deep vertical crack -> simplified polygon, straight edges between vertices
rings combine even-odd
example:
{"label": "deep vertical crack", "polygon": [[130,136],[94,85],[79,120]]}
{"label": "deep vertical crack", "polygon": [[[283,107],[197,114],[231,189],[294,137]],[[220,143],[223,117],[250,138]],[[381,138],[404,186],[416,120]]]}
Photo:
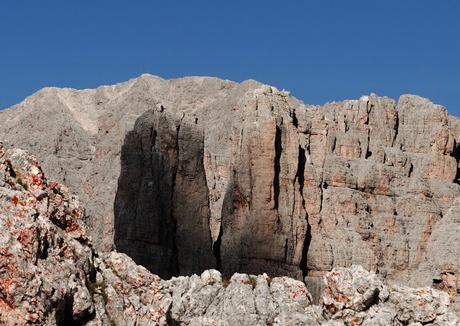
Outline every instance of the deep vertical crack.
{"label": "deep vertical crack", "polygon": [[455,183],[459,184],[460,182],[460,145],[455,139],[454,144],[454,149],[452,153],[451,152],[451,156],[455,158],[457,163],[457,167],[456,174],[454,181]]}
{"label": "deep vertical crack", "polygon": [[366,120],[364,123],[367,127],[367,146],[365,154],[365,159],[366,159],[372,156],[372,152],[370,150],[370,135],[371,129],[369,126],[369,117],[374,105],[369,103],[369,100],[366,105],[367,105],[367,113]]}
{"label": "deep vertical crack", "polygon": [[304,242],[304,244],[302,250],[302,254],[299,268],[302,272],[304,279],[308,274],[307,257],[309,248],[312,238],[311,230],[311,226],[308,222],[307,227],[306,236]]}
{"label": "deep vertical crack", "polygon": [[216,261],[216,266],[217,270],[221,271],[222,269],[221,247],[222,239],[222,225],[221,225],[219,230],[219,234],[217,239],[212,245],[212,251]]}
{"label": "deep vertical crack", "polygon": [[305,202],[303,194],[304,182],[304,176],[306,160],[305,149],[300,146],[299,147],[298,158],[298,162],[296,176],[297,181],[298,181],[300,193],[302,197],[302,203],[304,207]]}
{"label": "deep vertical crack", "polygon": [[285,239],[284,254],[284,262],[287,263],[288,257],[288,248],[289,240],[287,239]]}
{"label": "deep vertical crack", "polygon": [[274,187],[274,209],[278,209],[279,204],[280,184],[280,163],[282,148],[281,130],[279,126],[276,126],[275,141],[275,149],[274,172],[274,179],[273,183]]}
{"label": "deep vertical crack", "polygon": [[367,146],[365,155],[365,159],[367,159],[372,156],[372,151],[370,151],[370,128],[368,128],[367,133]]}
{"label": "deep vertical crack", "polygon": [[396,112],[395,128],[395,132],[394,137],[392,143],[392,147],[394,147],[396,143],[397,138],[399,130],[399,123],[400,125],[399,114],[397,110]]}
{"label": "deep vertical crack", "polygon": [[180,275],[179,265],[179,261],[177,243],[176,234],[177,236],[177,221],[174,215],[174,198],[176,183],[177,173],[179,166],[179,157],[180,153],[179,140],[179,136],[182,119],[182,117],[176,127],[175,149],[176,151],[176,164],[173,169],[172,178],[170,200],[171,205],[170,210],[170,216],[172,224],[172,231],[173,235],[172,240],[172,255],[170,265],[169,275],[174,276]]}
{"label": "deep vertical crack", "polygon": [[[306,161],[305,149],[299,146],[298,158],[298,162],[296,176],[297,181],[299,185],[299,190],[302,200],[302,206],[305,210],[305,200],[303,192],[304,188],[305,177],[304,177]],[[307,221],[307,228],[303,246],[302,251],[301,259],[299,267],[302,272],[303,277],[307,276],[307,255],[311,240],[311,227],[308,221],[308,216],[306,215],[305,217]]]}

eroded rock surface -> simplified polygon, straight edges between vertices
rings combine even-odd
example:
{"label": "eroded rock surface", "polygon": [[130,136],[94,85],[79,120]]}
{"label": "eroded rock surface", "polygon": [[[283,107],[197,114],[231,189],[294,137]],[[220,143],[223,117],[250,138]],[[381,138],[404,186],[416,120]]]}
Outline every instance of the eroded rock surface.
{"label": "eroded rock surface", "polygon": [[[459,224],[455,214],[459,189],[456,178],[458,164],[455,119],[448,116],[445,109],[416,96],[403,96],[399,102],[373,95],[354,101],[328,104],[324,107],[306,106],[271,87],[264,86],[243,95],[231,114],[232,120],[215,121],[210,129],[186,115],[154,109],[141,116],[126,140],[122,153],[122,167],[116,203],[116,221],[135,233],[136,226],[129,224],[134,210],[140,219],[147,222],[155,220],[147,216],[141,206],[145,203],[165,203],[161,196],[171,198],[167,211],[159,220],[169,222],[177,240],[172,245],[178,256],[190,257],[186,248],[195,248],[192,262],[180,258],[176,261],[178,273],[197,272],[196,266],[216,267],[228,275],[234,272],[269,273],[300,278],[306,275],[310,284],[318,284],[320,277],[335,267],[359,264],[388,278],[416,286],[435,286],[450,293],[452,301],[457,300],[460,244],[457,239]],[[151,172],[174,176],[163,187],[154,189],[146,187],[148,182],[158,188],[161,182],[148,176]],[[125,230],[116,227],[116,241],[125,244]],[[165,174],[157,160],[170,166]],[[177,184],[175,180],[189,180],[189,184]],[[130,184],[139,177],[144,183]],[[150,210],[148,214],[157,214],[158,210]],[[145,228],[137,228],[138,232],[144,232]],[[202,186],[206,177],[207,187]]]}
{"label": "eroded rock surface", "polygon": [[[66,185],[77,195],[87,208],[89,232],[96,246],[104,250],[113,249],[114,212],[113,207],[120,170],[120,155],[126,133],[133,129],[136,119],[144,112],[157,107],[161,110],[187,112],[201,120],[205,117],[216,120],[220,119],[222,111],[229,110],[234,104],[247,90],[256,88],[260,83],[253,81],[247,81],[241,84],[215,78],[201,77],[191,77],[172,80],[166,80],[146,74],[126,82],[111,86],[103,86],[96,89],[81,90],[53,88],[45,88],[15,106],[0,112],[0,140],[6,145],[31,151],[42,163],[44,170],[54,179]],[[223,110],[214,110],[218,106]]]}
{"label": "eroded rock surface", "polygon": [[180,277],[165,281],[134,262],[125,254],[114,252],[100,254],[94,250],[84,225],[85,213],[78,200],[62,185],[47,180],[37,160],[22,150],[6,149],[0,144],[0,224],[2,228],[0,239],[0,324],[5,325],[255,325],[324,325],[329,324],[356,325],[349,321],[358,318],[364,322],[375,319],[389,321],[386,325],[402,325],[408,322],[422,322],[426,325],[456,325],[457,319],[450,309],[450,300],[446,293],[432,289],[386,288],[374,275],[355,265],[350,269],[336,269],[324,277],[326,289],[321,306],[312,305],[312,298],[303,282],[286,277],[270,277],[266,274],[260,275],[235,274],[229,279],[224,279],[218,270],[206,270],[200,276]]}
{"label": "eroded rock surface", "polygon": [[30,324],[45,325],[109,325],[113,323],[120,325],[148,324],[157,325],[166,324],[166,312],[170,303],[168,294],[163,291],[158,277],[151,274],[143,267],[135,265],[128,257],[122,254],[112,253],[100,258],[94,251],[83,222],[85,213],[77,198],[69,193],[64,186],[47,180],[38,161],[21,150],[13,149],[6,150],[0,143],[0,223],[2,231],[0,237],[0,324],[5,325],[26,325]]}
{"label": "eroded rock surface", "polygon": [[74,321],[82,322],[94,313],[94,307],[91,303],[89,291],[85,285],[87,276],[93,274],[93,252],[89,246],[82,220],[84,213],[76,199],[70,195],[64,187],[56,183],[47,183],[37,161],[20,150],[6,150],[0,145],[0,220],[2,232],[0,238],[0,320],[7,325],[34,323],[42,324],[46,320],[56,323],[70,322],[67,316],[71,315]]}
{"label": "eroded rock surface", "polygon": [[415,289],[403,286],[393,285],[387,285],[372,272],[368,272],[361,266],[354,265],[349,268],[336,268],[324,276],[324,282],[325,290],[321,298],[321,304],[324,309],[324,315],[330,321],[326,322],[333,325],[442,325],[456,325],[459,321],[457,316],[449,310],[450,300],[448,294],[428,287]]}
{"label": "eroded rock surface", "polygon": [[[372,95],[356,100],[330,103],[321,107],[305,105],[285,92],[250,80],[241,84],[210,78],[188,78],[168,81],[148,75],[127,82],[94,90],[46,89],[32,96],[17,106],[0,113],[0,138],[9,144],[29,149],[44,161],[44,169],[75,191],[88,206],[90,233],[98,247],[108,251],[114,244],[146,267],[162,276],[196,273],[208,268],[217,268],[227,275],[237,272],[257,274],[289,275],[300,279],[305,275],[317,289],[323,275],[335,268],[358,264],[387,278],[414,286],[432,286],[446,291],[455,302],[460,287],[458,199],[459,195],[458,170],[460,127],[459,120],[448,115],[446,109],[418,96],[404,95],[397,101]],[[53,122],[45,116],[56,116]]]}

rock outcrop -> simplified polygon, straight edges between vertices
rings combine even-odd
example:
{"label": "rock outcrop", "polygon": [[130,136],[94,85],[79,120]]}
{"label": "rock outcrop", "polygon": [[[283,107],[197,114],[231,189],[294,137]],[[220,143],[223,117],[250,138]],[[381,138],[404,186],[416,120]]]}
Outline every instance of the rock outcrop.
{"label": "rock outcrop", "polygon": [[217,270],[206,270],[200,275],[184,276],[163,280],[135,263],[125,254],[115,252],[99,253],[94,250],[83,223],[86,217],[77,197],[71,195],[64,186],[47,180],[37,160],[22,150],[6,149],[0,144],[0,224],[2,228],[0,239],[0,324],[5,325],[236,325],[358,325],[405,325],[409,323],[422,323],[426,325],[458,325],[458,318],[452,313],[448,293],[432,289],[413,289],[402,287],[386,287],[376,275],[358,266],[336,269],[325,275],[321,305],[312,305],[312,297],[303,282],[286,277],[270,277],[266,274],[260,275],[235,274],[226,280]]}
{"label": "rock outcrop", "polygon": [[382,325],[458,325],[459,319],[450,309],[450,300],[446,293],[429,288],[420,288],[416,289],[400,286],[384,284],[374,273],[366,271],[361,266],[353,265],[349,268],[336,268],[324,276],[324,292],[319,305],[312,304],[312,298],[304,283],[287,277],[270,278],[267,274],[260,275],[234,274],[230,280],[222,280],[221,274],[214,270],[204,271],[201,276],[179,277],[163,282],[165,289],[172,294],[172,304],[170,310],[170,321],[182,325],[304,325],[312,326],[321,325]]}
{"label": "rock outcrop", "polygon": [[[95,253],[87,236],[84,223],[85,213],[77,198],[71,195],[65,187],[55,182],[48,182],[37,160],[21,150],[6,150],[0,143],[0,223],[2,230],[0,238],[0,324],[5,325],[27,325],[31,324],[44,325],[110,325],[112,321],[119,325],[127,325],[136,321],[140,324],[166,324],[166,312],[170,304],[169,297],[162,289],[159,277],[152,275],[144,268],[136,265],[126,256],[114,252],[100,257]],[[137,297],[138,303],[133,307],[127,303]]]}
{"label": "rock outcrop", "polygon": [[[459,195],[458,170],[460,131],[459,120],[448,115],[444,108],[417,96],[405,95],[396,102],[388,98],[372,95],[356,100],[330,103],[322,107],[305,105],[285,92],[251,81],[238,84],[211,78],[188,78],[168,81],[146,75],[126,83],[94,90],[45,89],[15,107],[0,113],[0,138],[10,145],[26,148],[43,160],[45,170],[75,191],[88,206],[90,235],[95,239],[96,247],[107,251],[114,246],[162,277],[200,273],[205,269],[218,268],[226,277],[236,272],[255,274],[287,275],[300,279],[305,276],[308,287],[319,289],[322,277],[334,268],[358,264],[388,279],[416,286],[431,286],[446,291],[455,302],[460,287],[458,199]],[[46,115],[57,117],[52,122]],[[320,293],[312,293],[317,300]]]}

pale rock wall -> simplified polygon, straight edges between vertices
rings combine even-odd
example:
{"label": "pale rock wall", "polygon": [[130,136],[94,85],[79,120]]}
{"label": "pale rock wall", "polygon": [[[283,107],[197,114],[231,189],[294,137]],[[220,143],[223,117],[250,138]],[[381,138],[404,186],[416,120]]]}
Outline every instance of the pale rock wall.
{"label": "pale rock wall", "polygon": [[46,89],[30,97],[17,106],[0,113],[0,137],[5,143],[30,150],[44,162],[44,169],[53,177],[68,184],[88,206],[90,233],[99,249],[112,249],[114,236],[118,247],[152,270],[163,275],[187,274],[216,266],[227,275],[236,271],[254,273],[269,272],[275,275],[308,276],[309,281],[317,285],[320,277],[333,268],[358,264],[390,279],[415,285],[433,285],[449,292],[453,301],[459,289],[458,242],[456,238],[459,228],[456,209],[459,192],[458,172],[460,121],[448,115],[444,108],[417,96],[405,95],[396,102],[388,98],[372,95],[356,100],[330,103],[323,106],[309,106],[274,88],[250,81],[239,84],[212,78],[195,77],[168,81],[146,75],[122,84],[85,91]]}

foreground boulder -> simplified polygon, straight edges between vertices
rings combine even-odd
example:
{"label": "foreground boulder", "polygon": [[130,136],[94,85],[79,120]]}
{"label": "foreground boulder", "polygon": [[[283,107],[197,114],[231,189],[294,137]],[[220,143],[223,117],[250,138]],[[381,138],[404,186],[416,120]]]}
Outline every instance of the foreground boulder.
{"label": "foreground boulder", "polygon": [[336,268],[324,276],[324,292],[321,298],[321,304],[324,309],[324,315],[341,325],[422,325],[457,325],[459,321],[457,316],[453,312],[449,311],[450,301],[448,294],[427,287],[417,289],[396,285],[387,285],[374,274],[365,270],[360,266],[354,265],[349,268]]}
{"label": "foreground boulder", "polygon": [[1,320],[7,324],[43,323],[48,320],[53,323],[82,322],[88,319],[95,311],[87,285],[90,276],[94,274],[93,255],[83,224],[84,212],[76,198],[72,197],[64,187],[56,183],[47,182],[37,161],[20,150],[6,150],[0,144],[0,222],[2,231],[0,237],[0,312]]}
{"label": "foreground boulder", "polygon": [[[109,325],[113,322],[119,325],[126,325],[138,323],[165,324],[169,302],[167,293],[163,299],[159,278],[151,274],[144,268],[136,265],[126,256],[114,253],[100,257],[94,252],[83,222],[85,213],[77,198],[71,195],[65,187],[55,182],[50,182],[45,178],[41,167],[35,158],[20,150],[14,149],[6,150],[0,143],[0,223],[2,231],[0,235],[0,321],[2,325],[24,325],[28,324],[51,325],[93,324]],[[144,296],[136,303],[136,296],[139,290]],[[134,300],[130,310],[128,300]]]}
{"label": "foreground boulder", "polygon": [[171,309],[171,317],[174,321],[187,325],[198,325],[215,323],[225,325],[269,325],[275,323],[313,318],[305,313],[311,302],[311,297],[304,283],[285,277],[270,278],[265,274],[259,276],[243,274],[235,274],[228,280],[222,280],[221,274],[215,270],[207,270],[199,276],[173,278],[164,282],[166,288],[172,293],[173,301]]}
{"label": "foreground boulder", "polygon": [[71,195],[64,186],[47,180],[37,160],[22,150],[6,149],[0,144],[0,223],[2,230],[0,237],[0,324],[5,325],[247,325],[417,325],[458,325],[457,317],[451,312],[449,296],[444,292],[429,288],[414,289],[397,286],[386,286],[375,275],[358,266],[335,269],[324,276],[324,290],[320,305],[313,305],[311,295],[303,282],[286,277],[270,277],[266,274],[261,275],[235,274],[228,279],[215,270],[206,270],[200,275],[184,276],[163,280],[135,263],[125,254],[114,252],[99,254],[94,249],[84,226],[85,213],[77,198]]}

